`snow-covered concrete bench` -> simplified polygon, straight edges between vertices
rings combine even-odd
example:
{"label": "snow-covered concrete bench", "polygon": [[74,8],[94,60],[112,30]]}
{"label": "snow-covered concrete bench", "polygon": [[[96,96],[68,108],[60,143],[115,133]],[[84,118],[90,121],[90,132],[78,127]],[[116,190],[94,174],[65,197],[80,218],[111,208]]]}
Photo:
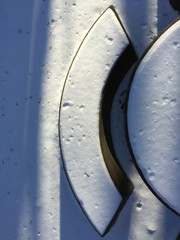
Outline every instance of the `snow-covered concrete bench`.
{"label": "snow-covered concrete bench", "polygon": [[92,27],[83,41],[73,61],[66,79],[60,107],[60,144],[63,161],[70,184],[75,195],[81,207],[97,231],[103,236],[120,206],[124,203],[133,188],[129,180],[126,181],[127,185],[126,196],[121,193],[121,189],[125,183],[121,180],[126,177],[114,160],[108,148],[104,134],[103,123],[101,113],[102,101],[104,89],[108,79],[109,74],[116,61],[124,52],[130,44],[121,24],[117,18],[113,10],[109,8],[99,18]]}

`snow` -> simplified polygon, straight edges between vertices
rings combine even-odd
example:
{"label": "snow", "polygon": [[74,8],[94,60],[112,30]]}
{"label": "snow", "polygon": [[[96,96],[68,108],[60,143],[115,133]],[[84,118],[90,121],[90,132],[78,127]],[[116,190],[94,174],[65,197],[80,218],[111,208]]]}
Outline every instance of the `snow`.
{"label": "snow", "polygon": [[[1,28],[0,49],[0,163],[0,227],[1,239],[8,240],[41,239],[46,240],[53,239],[69,240],[78,239],[97,240],[102,239],[91,225],[80,208],[70,188],[63,170],[59,147],[58,127],[59,109],[59,104],[66,75],[77,50],[88,31],[100,15],[112,4],[120,17],[137,53],[140,56],[156,35],[170,23],[178,17],[178,13],[173,10],[167,0],[155,1],[133,0],[109,0],[89,1],[71,0],[61,1],[55,0],[51,1],[19,0],[14,1],[6,0],[0,0],[0,24]],[[143,182],[130,159],[125,142],[119,147],[118,137],[122,131],[120,124],[122,113],[119,107],[119,98],[118,94],[121,90],[121,85],[114,101],[113,136],[117,152],[123,154],[124,159],[121,163],[135,187],[134,191],[119,215],[110,231],[104,238],[108,240],[127,239],[175,240],[179,234],[180,224],[180,218],[164,206],[152,193]]]}
{"label": "snow", "polygon": [[179,111],[180,107],[179,98],[180,80],[179,82],[180,71],[179,67],[180,55],[180,41],[179,37],[180,31],[180,20],[172,26],[158,39],[147,53],[141,62],[134,76],[130,91],[128,103],[128,128],[130,141],[135,158],[136,161],[149,185],[150,185],[158,196],[174,210],[180,214],[180,181],[179,177],[180,167],[180,152],[179,148],[180,140],[180,133],[179,129],[180,123],[180,115]]}

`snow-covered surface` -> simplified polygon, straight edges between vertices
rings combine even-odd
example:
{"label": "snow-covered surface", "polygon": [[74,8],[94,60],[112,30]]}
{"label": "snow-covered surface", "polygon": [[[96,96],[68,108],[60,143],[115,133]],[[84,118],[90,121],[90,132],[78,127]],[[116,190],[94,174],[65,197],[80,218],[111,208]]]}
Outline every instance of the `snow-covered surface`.
{"label": "snow-covered surface", "polygon": [[128,129],[131,146],[137,163],[148,183],[159,197],[180,215],[180,129],[180,70],[179,66],[180,58],[180,20],[179,20],[163,33],[150,49],[142,60],[136,71],[130,90],[128,105]]}
{"label": "snow-covered surface", "polygon": [[100,138],[99,122],[101,107],[102,96],[104,87],[108,78],[109,72],[115,62],[129,44],[127,37],[112,9],[108,8],[98,20],[92,28],[83,42],[73,62],[65,84],[65,87],[62,98],[60,114],[60,134],[61,148],[66,170],[74,192],[80,204],[90,221],[101,235],[103,235],[113,218],[120,205],[122,198],[120,194],[114,185],[107,169],[105,163],[101,147]]}
{"label": "snow-covered surface", "polygon": [[[31,0],[0,0],[0,25],[1,29],[0,46],[0,187],[0,238],[4,240],[40,239],[45,240],[53,239],[70,240],[98,240],[102,239],[89,223],[74,197],[70,188],[63,170],[60,156],[58,132],[59,104],[65,79],[72,60],[81,42],[92,25],[108,6],[113,4],[124,25],[139,56],[158,33],[179,15],[172,9],[167,0],[155,1],[133,0],[100,0],[96,1],[68,0],[47,0],[41,1]],[[124,160],[121,164],[135,186],[134,191],[121,212],[111,230],[103,239],[110,240],[126,240],[130,239],[137,240],[175,240],[179,232],[180,226],[180,218],[164,206],[150,191],[140,177],[131,161],[125,142],[119,145],[121,134],[122,112],[119,107],[120,89],[116,96],[113,111],[114,115],[113,122],[113,136],[117,151],[124,156]]]}

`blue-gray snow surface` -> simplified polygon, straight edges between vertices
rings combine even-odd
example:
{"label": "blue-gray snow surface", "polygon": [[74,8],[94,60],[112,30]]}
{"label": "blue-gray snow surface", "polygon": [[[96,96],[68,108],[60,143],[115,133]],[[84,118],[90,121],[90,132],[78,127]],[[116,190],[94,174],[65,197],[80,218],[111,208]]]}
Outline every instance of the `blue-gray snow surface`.
{"label": "blue-gray snow surface", "polygon": [[[178,13],[172,8],[167,0],[156,1],[132,0],[105,0],[93,1],[71,0],[0,0],[0,27],[1,31],[0,40],[0,239],[5,240],[85,240],[100,240],[101,238],[89,222],[79,206],[70,188],[65,175],[60,154],[58,126],[60,100],[65,79],[71,63],[83,39],[96,20],[109,6],[113,5],[124,26],[136,52],[139,57],[158,34],[169,24],[178,17]],[[127,175],[134,185],[134,190],[109,232],[103,238],[107,240],[176,240],[180,230],[180,218],[157,199],[144,182],[130,159],[126,144],[122,141],[120,148],[117,144],[123,133],[122,124],[122,113],[119,106],[119,99],[121,88],[115,97],[112,112],[112,134],[117,154],[122,154],[124,160],[121,164]]]}

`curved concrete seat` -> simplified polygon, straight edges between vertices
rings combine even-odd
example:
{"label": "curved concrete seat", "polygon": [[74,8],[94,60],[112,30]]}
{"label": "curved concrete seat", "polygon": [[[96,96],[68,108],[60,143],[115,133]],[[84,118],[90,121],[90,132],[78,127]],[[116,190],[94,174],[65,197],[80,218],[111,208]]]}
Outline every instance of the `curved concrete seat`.
{"label": "curved concrete seat", "polygon": [[[129,41],[122,27],[113,10],[109,8],[99,18],[92,27],[83,41],[73,61],[66,79],[60,109],[60,146],[65,169],[72,189],[81,207],[92,224],[100,235],[104,235],[106,231],[117,211],[124,201],[129,195],[133,188],[132,184],[128,180],[122,171],[117,165],[110,153],[104,134],[104,127],[101,115],[101,107],[104,88],[107,82],[110,71],[118,58],[122,55],[129,45]],[[126,188],[126,194],[121,194],[121,188]]]}
{"label": "curved concrete seat", "polygon": [[170,208],[178,214],[180,214],[180,20],[178,20],[165,31],[154,43],[143,57],[134,75],[130,91],[128,102],[127,117],[129,140],[136,164],[141,175],[148,185],[158,198]]}

